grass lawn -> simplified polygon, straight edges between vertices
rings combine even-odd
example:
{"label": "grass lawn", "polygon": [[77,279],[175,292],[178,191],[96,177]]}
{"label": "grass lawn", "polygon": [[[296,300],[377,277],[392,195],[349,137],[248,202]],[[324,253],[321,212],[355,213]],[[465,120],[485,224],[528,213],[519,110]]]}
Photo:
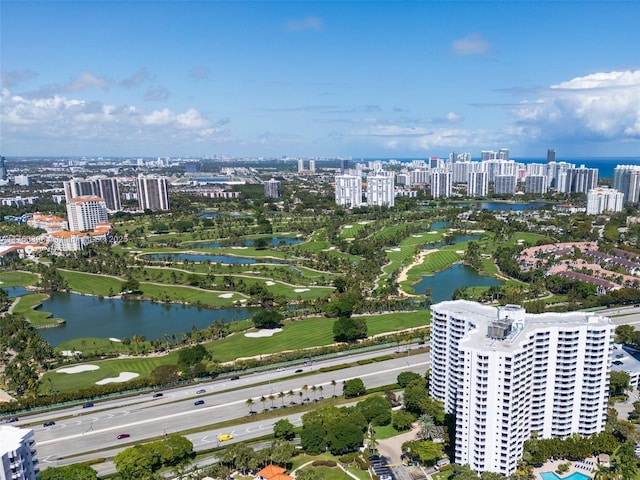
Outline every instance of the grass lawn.
{"label": "grass lawn", "polygon": [[[333,343],[333,318],[316,317],[285,323],[283,331],[270,337],[247,337],[241,332],[205,345],[207,349],[213,352],[214,359],[221,362],[236,360],[239,356],[246,357],[276,353],[286,350],[306,348],[325,345]],[[137,357],[90,362],[100,366],[99,370],[68,375],[51,372],[46,373],[40,385],[47,386],[47,378],[51,378],[52,388],[56,390],[66,392],[89,386],[97,381],[107,377],[115,377],[121,372],[136,372],[142,377],[148,376],[153,369],[162,364],[176,364],[178,352],[174,351],[166,355],[152,358]],[[428,325],[429,316],[427,311],[401,313],[399,312],[383,315],[367,316],[369,335]],[[83,338],[69,341],[57,347],[58,350],[86,350],[90,353],[101,346],[110,351],[124,347],[107,339],[99,340],[88,338]],[[136,348],[132,345],[128,348],[132,351]]]}
{"label": "grass lawn", "polygon": [[393,437],[407,432],[409,431],[400,431],[396,430],[393,426],[389,425],[379,426],[374,427],[375,437],[376,440],[380,440]]}
{"label": "grass lawn", "polygon": [[14,313],[22,313],[25,317],[34,327],[55,324],[62,319],[52,318],[52,313],[34,309],[41,304],[45,300],[49,297],[49,295],[37,293],[38,294],[28,294],[18,298],[20,299],[14,309]]}
{"label": "grass lawn", "polygon": [[322,480],[342,480],[351,478],[346,473],[336,466],[331,468],[332,467],[321,466],[315,467],[311,465],[307,465],[303,470],[312,469],[318,474],[318,478]]}
{"label": "grass lawn", "polygon": [[8,271],[0,273],[0,287],[27,286],[36,284],[38,281],[38,277],[34,274],[26,272],[12,271]]}

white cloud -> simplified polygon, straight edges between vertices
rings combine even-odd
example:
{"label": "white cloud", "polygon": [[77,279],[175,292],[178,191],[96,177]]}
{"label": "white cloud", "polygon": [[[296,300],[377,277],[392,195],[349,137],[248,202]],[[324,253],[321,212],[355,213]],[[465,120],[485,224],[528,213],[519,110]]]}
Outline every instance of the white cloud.
{"label": "white cloud", "polygon": [[296,32],[306,30],[322,31],[324,26],[321,18],[313,16],[298,20],[292,20],[287,23],[287,30],[289,31]]}
{"label": "white cloud", "polygon": [[471,33],[465,37],[452,42],[451,50],[454,55],[458,56],[479,55],[483,55],[489,53],[491,49],[490,43],[481,35],[478,33]]}
{"label": "white cloud", "polygon": [[227,133],[211,123],[208,118],[196,109],[190,108],[177,113],[167,108],[146,112],[135,106],[118,106],[95,101],[87,101],[55,95],[49,97],[29,98],[17,95],[12,95],[8,89],[2,89],[0,96],[0,122],[3,126],[3,139],[10,139],[13,144],[29,144],[34,142],[44,145],[75,145],[79,148],[95,148],[95,145],[80,143],[88,139],[95,139],[107,146],[114,143],[136,144],[147,149],[171,142],[189,144],[194,141],[218,141]]}
{"label": "white cloud", "polygon": [[574,78],[537,92],[539,96],[531,101],[523,100],[513,111],[516,126],[522,127],[523,136],[533,140],[544,138],[575,141],[580,140],[612,140],[617,141],[640,140],[640,70],[624,71],[602,72]]}
{"label": "white cloud", "polygon": [[37,75],[33,70],[25,69],[27,70],[5,71],[0,71],[0,83],[6,87],[11,87],[21,82],[28,80],[37,76]]}
{"label": "white cloud", "polygon": [[122,80],[121,84],[128,88],[132,88],[137,86],[149,79],[149,73],[146,68],[141,68],[136,72],[126,79]]}

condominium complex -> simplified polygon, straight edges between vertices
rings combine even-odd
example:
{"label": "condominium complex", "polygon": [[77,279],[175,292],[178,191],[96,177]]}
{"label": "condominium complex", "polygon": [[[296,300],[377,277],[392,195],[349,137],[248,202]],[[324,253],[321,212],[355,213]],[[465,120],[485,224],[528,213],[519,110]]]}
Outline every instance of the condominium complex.
{"label": "condominium complex", "polygon": [[7,425],[0,425],[0,480],[36,480],[36,473],[34,465],[35,450],[34,431],[31,429],[19,428]]}
{"label": "condominium complex", "polygon": [[613,188],[623,193],[624,197],[624,203],[637,203],[640,199],[640,165],[619,165],[615,168],[614,173]]}
{"label": "condominium complex", "polygon": [[468,173],[467,192],[468,196],[473,197],[486,197],[488,194],[488,177],[487,172],[479,171],[472,171]]}
{"label": "condominium complex", "polygon": [[104,201],[101,197],[93,196],[82,196],[71,198],[67,203],[68,224],[71,231],[76,231],[80,232],[94,229],[99,224],[103,224],[108,222],[108,218],[106,206]]}
{"label": "condominium complex", "polygon": [[335,180],[335,201],[337,205],[344,206],[349,208],[362,206],[362,181],[360,175],[336,175]]}
{"label": "condominium complex", "polygon": [[624,197],[623,193],[613,189],[602,187],[590,189],[587,195],[587,200],[586,213],[589,215],[595,215],[607,212],[621,212],[623,208],[623,203]]}
{"label": "condominium complex", "polygon": [[508,475],[513,473],[523,453],[524,442],[536,431],[539,438],[567,437],[572,434],[590,435],[601,431],[605,428],[614,327],[608,318],[587,312],[528,314],[518,305],[494,307],[463,300],[442,302],[432,306],[432,367],[429,386],[431,396],[443,402],[446,412],[456,415],[455,462],[468,465],[476,471],[490,471]]}
{"label": "condominium complex", "polygon": [[377,174],[369,175],[367,177],[367,184],[366,188],[367,198],[367,204],[370,206],[384,206],[393,207],[395,204],[395,193],[394,176],[393,172],[378,172]]}
{"label": "condominium complex", "polygon": [[98,177],[89,179],[74,179],[63,182],[66,203],[73,198],[81,196],[98,196],[104,199],[107,210],[113,212],[121,210],[121,205],[119,188],[117,179],[108,177]]}
{"label": "condominium complex", "polygon": [[170,209],[168,191],[168,183],[166,177],[154,176],[148,176],[140,175],[137,179],[137,188],[139,208],[142,210],[147,210],[157,211]]}
{"label": "condominium complex", "polygon": [[451,196],[452,192],[452,181],[451,172],[443,169],[436,169],[432,170],[431,177],[431,194],[434,199],[439,198],[447,198]]}
{"label": "condominium complex", "polygon": [[273,198],[279,198],[281,195],[281,182],[275,179],[271,179],[264,182],[264,193],[266,197]]}

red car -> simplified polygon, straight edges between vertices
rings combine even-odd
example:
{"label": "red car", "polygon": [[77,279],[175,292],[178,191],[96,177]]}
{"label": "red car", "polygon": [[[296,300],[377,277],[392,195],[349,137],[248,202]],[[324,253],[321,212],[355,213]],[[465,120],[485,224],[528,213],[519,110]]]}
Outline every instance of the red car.
{"label": "red car", "polygon": [[129,438],[130,436],[130,434],[128,434],[124,433],[126,434],[121,434],[117,435],[117,439],[122,439]]}

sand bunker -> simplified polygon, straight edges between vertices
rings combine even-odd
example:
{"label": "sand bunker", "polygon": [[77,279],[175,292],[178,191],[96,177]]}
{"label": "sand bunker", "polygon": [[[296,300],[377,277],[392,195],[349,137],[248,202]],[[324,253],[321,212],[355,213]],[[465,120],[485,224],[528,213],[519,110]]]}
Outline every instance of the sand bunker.
{"label": "sand bunker", "polygon": [[106,378],[95,383],[99,385],[104,385],[110,383],[118,383],[125,382],[134,378],[138,377],[139,375],[138,373],[128,372],[121,372],[118,377]]}
{"label": "sand bunker", "polygon": [[71,357],[82,354],[82,351],[63,350],[63,351],[60,352],[61,355],[65,357]]}
{"label": "sand bunker", "polygon": [[55,372],[62,373],[73,374],[78,373],[82,373],[82,372],[98,370],[100,367],[96,365],[86,364],[84,365],[79,365],[71,367],[60,368]]}
{"label": "sand bunker", "polygon": [[241,249],[246,249],[249,247],[243,246],[233,246],[230,248],[234,249],[243,250]]}
{"label": "sand bunker", "polygon": [[422,235],[420,234],[415,234],[411,236],[414,238],[422,238]]}
{"label": "sand bunker", "polygon": [[219,298],[231,298],[233,297],[233,293],[224,293],[219,295]]}
{"label": "sand bunker", "polygon": [[109,338],[110,341],[115,342],[121,342],[121,340],[117,338],[113,337]]}
{"label": "sand bunker", "polygon": [[334,246],[332,246],[327,249],[321,250],[324,251],[331,251],[336,249],[336,247]]}
{"label": "sand bunker", "polygon": [[294,292],[299,293],[306,292],[310,290],[311,289],[305,288],[298,288],[294,290]]}
{"label": "sand bunker", "polygon": [[268,286],[272,286],[275,285],[275,282],[271,281],[267,281],[264,283]]}
{"label": "sand bunker", "polygon": [[344,225],[342,228],[344,229],[353,228],[353,225]]}
{"label": "sand bunker", "polygon": [[256,338],[263,337],[270,337],[277,333],[281,332],[283,328],[277,328],[275,329],[262,329],[256,332],[251,332],[245,333],[245,336],[248,337]]}

